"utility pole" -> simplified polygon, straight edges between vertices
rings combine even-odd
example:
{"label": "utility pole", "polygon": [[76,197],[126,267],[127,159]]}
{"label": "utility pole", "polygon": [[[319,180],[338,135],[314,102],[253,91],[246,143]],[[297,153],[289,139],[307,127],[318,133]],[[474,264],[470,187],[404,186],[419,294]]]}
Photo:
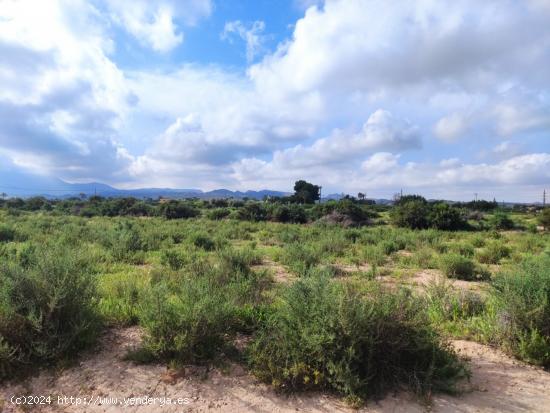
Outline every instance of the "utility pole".
{"label": "utility pole", "polygon": [[478,193],[474,193],[475,197],[475,201],[477,204],[478,198]]}
{"label": "utility pole", "polygon": [[545,207],[546,201],[546,191],[544,188],[543,193],[543,208]]}

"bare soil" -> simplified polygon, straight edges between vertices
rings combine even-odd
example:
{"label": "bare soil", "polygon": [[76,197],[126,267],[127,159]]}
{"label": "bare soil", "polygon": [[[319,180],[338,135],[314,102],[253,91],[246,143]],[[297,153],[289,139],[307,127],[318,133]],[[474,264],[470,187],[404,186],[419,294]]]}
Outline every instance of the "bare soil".
{"label": "bare soil", "polygon": [[286,283],[297,280],[297,277],[286,270],[282,265],[264,257],[261,264],[251,266],[252,270],[259,271],[267,270],[268,272],[272,274],[274,281],[280,283]]}
{"label": "bare soil", "polygon": [[[354,412],[342,400],[335,396],[312,393],[288,396],[276,393],[269,386],[259,383],[240,366],[234,364],[223,370],[192,366],[177,370],[171,370],[162,365],[139,365],[123,359],[126,351],[139,345],[143,334],[138,327],[108,330],[101,339],[99,349],[84,356],[78,364],[59,371],[40,371],[33,377],[23,382],[7,384],[0,388],[0,411],[7,413],[38,412],[200,412],[210,411],[233,412]],[[459,353],[470,360],[472,375],[471,381],[463,383],[464,393],[459,396],[435,395],[430,404],[425,404],[408,394],[393,394],[378,402],[371,402],[359,412],[495,412],[548,412],[550,408],[550,373],[514,360],[499,351],[483,345],[466,341],[452,342]],[[147,396],[154,397],[187,398],[189,403],[182,406],[153,404],[126,407],[106,403],[93,405],[57,405],[57,396],[126,398]],[[15,406],[9,402],[12,395],[52,395],[54,400],[50,406]]]}

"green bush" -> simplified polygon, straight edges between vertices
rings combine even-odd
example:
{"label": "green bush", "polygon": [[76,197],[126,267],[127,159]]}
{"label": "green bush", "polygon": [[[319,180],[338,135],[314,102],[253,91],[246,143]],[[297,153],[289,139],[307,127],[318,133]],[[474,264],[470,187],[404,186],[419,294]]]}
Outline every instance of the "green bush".
{"label": "green bush", "polygon": [[169,267],[173,270],[177,270],[181,269],[184,265],[186,261],[184,257],[181,252],[175,249],[167,249],[162,252],[161,257],[161,264]]}
{"label": "green bush", "polygon": [[183,219],[195,217],[200,215],[200,211],[195,208],[180,201],[171,201],[160,205],[160,211],[161,215],[168,219]]}
{"label": "green bush", "polygon": [[307,216],[304,207],[300,205],[293,204],[291,205],[277,205],[274,209],[272,213],[272,218],[274,221],[286,223],[294,223],[301,224],[307,222]]}
{"label": "green bush", "polygon": [[153,286],[143,302],[139,312],[140,323],[144,328],[146,332],[144,347],[157,358],[171,359],[189,363],[206,361],[215,357],[221,350],[225,344],[226,335],[231,332],[231,327],[235,324],[233,306],[226,296],[224,289],[213,283],[206,277],[201,276],[185,279],[183,288],[173,294],[163,282]]}
{"label": "green bush", "polygon": [[512,230],[515,226],[513,221],[508,213],[501,211],[497,211],[489,218],[489,223],[493,229],[500,230]]}
{"label": "green bush", "polygon": [[117,228],[113,232],[109,241],[112,255],[115,260],[132,263],[136,261],[136,254],[143,249],[143,241],[140,233],[136,226],[129,222],[123,222],[117,226]]}
{"label": "green bush", "polygon": [[489,264],[498,264],[501,260],[501,259],[509,257],[511,252],[510,248],[505,245],[499,241],[493,241],[488,243],[485,248],[479,251],[475,254],[476,258],[480,263]]}
{"label": "green bush", "polygon": [[363,293],[350,286],[331,282],[324,277],[311,277],[297,281],[287,288],[279,301],[275,303],[271,315],[260,328],[250,349],[249,358],[253,373],[262,380],[282,389],[290,390],[313,389],[329,389],[352,398],[365,398],[380,395],[387,391],[405,386],[418,393],[427,394],[434,390],[449,390],[464,371],[456,356],[430,326],[421,302],[405,292],[390,293],[380,290]]}
{"label": "green bush", "polygon": [[487,324],[493,329],[488,334],[490,340],[497,344],[502,345],[519,357],[531,363],[550,367],[550,255],[543,255],[536,257],[532,257],[515,267],[499,274],[495,279],[491,296],[492,302],[491,310],[488,314],[489,320]]}
{"label": "green bush", "polygon": [[[482,315],[485,309],[485,303],[481,296],[476,293],[466,290],[452,288],[452,285],[445,281],[441,282],[432,282],[427,285],[424,297],[430,320],[434,326],[445,328],[456,329],[458,324],[465,323],[472,317],[478,316]],[[456,333],[456,331],[451,332]]]}
{"label": "green bush", "polygon": [[429,206],[427,202],[423,199],[418,199],[404,200],[393,207],[390,212],[390,216],[393,224],[399,227],[402,227],[414,229],[421,229],[429,227]]}
{"label": "green bush", "polygon": [[207,235],[202,233],[195,233],[197,234],[193,234],[191,238],[191,242],[197,247],[205,250],[206,251],[211,251],[215,249],[216,248],[216,244],[214,240]]}
{"label": "green bush", "polygon": [[550,208],[546,207],[541,211],[539,216],[538,217],[538,222],[545,230],[549,230],[550,228]]}
{"label": "green bush", "polygon": [[225,218],[228,217],[231,211],[227,208],[216,208],[207,212],[206,217],[212,220],[220,220]]}
{"label": "green bush", "polygon": [[238,209],[237,215],[238,219],[242,220],[253,221],[263,221],[267,220],[268,216],[268,212],[264,205],[260,203],[256,202],[248,202],[242,207]]}
{"label": "green bush", "polygon": [[121,326],[135,325],[139,319],[139,304],[143,298],[148,287],[148,277],[140,271],[123,271],[113,274],[106,274],[99,276],[98,286],[99,298],[98,308],[101,315],[108,324]]}
{"label": "green bush", "polygon": [[429,216],[430,225],[436,229],[454,231],[467,228],[467,223],[465,217],[458,208],[450,206],[449,204],[440,202],[432,205]]}
{"label": "green bush", "polygon": [[450,253],[449,254],[445,254],[440,257],[440,268],[447,277],[460,279],[469,281],[476,279],[475,269],[475,265],[473,261],[469,259],[458,254]]}
{"label": "green bush", "polygon": [[[153,279],[151,288],[140,306],[139,319],[146,332],[146,336],[143,349],[153,357],[188,363],[204,363],[216,358],[232,345],[232,338],[236,332],[249,330],[251,323],[255,323],[254,314],[261,314],[255,311],[256,306],[261,304],[262,290],[267,283],[262,282],[264,274],[257,274],[249,270],[244,262],[247,258],[241,254],[239,263],[225,255],[218,257],[218,261],[212,264],[203,264],[195,268],[191,274],[185,275],[172,285],[166,282],[165,277]],[[239,254],[230,254],[234,258]]]}
{"label": "green bush", "polygon": [[16,235],[15,230],[12,228],[6,225],[2,224],[0,224],[0,242],[9,242],[14,240]]}
{"label": "green bush", "polygon": [[321,262],[321,252],[314,245],[296,242],[285,245],[281,258],[282,263],[287,266],[298,275],[303,276],[307,275],[308,271],[317,265]]}
{"label": "green bush", "polygon": [[49,363],[60,359],[74,356],[79,350],[93,342],[99,329],[99,318],[97,312],[97,294],[93,268],[82,253],[70,249],[67,245],[53,247],[44,245],[36,253],[36,257],[27,269],[15,264],[3,263],[0,267],[0,378],[5,378],[24,367],[38,363]]}

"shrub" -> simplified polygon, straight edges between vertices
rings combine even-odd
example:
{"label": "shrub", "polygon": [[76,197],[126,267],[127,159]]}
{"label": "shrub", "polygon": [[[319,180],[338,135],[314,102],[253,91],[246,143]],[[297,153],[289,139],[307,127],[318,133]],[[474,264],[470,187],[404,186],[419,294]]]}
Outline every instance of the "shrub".
{"label": "shrub", "polygon": [[320,263],[321,259],[320,251],[316,249],[314,245],[295,242],[285,245],[282,255],[282,263],[290,267],[291,270],[301,276],[306,276],[309,270]]}
{"label": "shrub", "polygon": [[272,219],[278,222],[289,223],[299,223],[299,224],[307,222],[307,216],[303,207],[304,206],[293,204],[295,205],[279,205],[275,207],[272,213]]}
{"label": "shrub", "polygon": [[506,258],[510,256],[511,249],[505,245],[501,242],[497,241],[493,241],[488,243],[485,248],[479,251],[475,254],[476,258],[480,263],[491,264],[498,264],[502,258]]}
{"label": "shrub", "polygon": [[169,267],[173,270],[178,270],[183,267],[185,263],[185,259],[179,251],[175,249],[167,249],[162,252],[161,259],[161,264]]}
{"label": "shrub", "polygon": [[539,216],[538,217],[538,223],[546,230],[550,229],[550,208],[546,207],[541,211]]}
{"label": "shrub", "polygon": [[203,249],[207,251],[211,251],[215,249],[216,245],[215,241],[211,239],[208,235],[200,233],[196,234],[192,234],[194,235],[191,237],[191,242],[197,247]]}
{"label": "shrub", "polygon": [[93,342],[97,335],[99,324],[99,319],[96,308],[96,287],[93,269],[81,253],[69,250],[66,246],[42,246],[30,267],[25,269],[15,264],[9,265],[3,264],[0,268],[0,377],[7,377],[25,366],[41,363],[48,363],[75,355],[79,350]]}
{"label": "shrub", "polygon": [[225,218],[228,217],[231,211],[227,208],[216,208],[207,212],[207,218],[211,219],[212,220],[220,220]]}
{"label": "shrub", "polygon": [[168,219],[182,219],[195,217],[199,215],[200,211],[193,207],[182,202],[176,201],[171,201],[160,205],[160,211],[161,215]]}
{"label": "shrub", "polygon": [[465,280],[471,280],[475,279],[475,266],[473,261],[469,259],[458,254],[450,253],[449,254],[445,254],[440,257],[440,268],[447,277],[460,279]]}
{"label": "shrub", "polygon": [[327,388],[351,398],[366,398],[382,394],[389,390],[405,386],[419,393],[427,394],[433,390],[448,390],[464,371],[455,355],[430,326],[421,302],[404,292],[392,294],[379,290],[364,294],[350,286],[330,282],[326,277],[310,277],[296,282],[285,290],[280,300],[274,305],[271,316],[262,324],[250,349],[249,358],[254,374],[262,380],[282,389],[293,390]]}
{"label": "shrub", "polygon": [[493,229],[500,230],[509,230],[514,228],[514,223],[508,214],[502,211],[497,211],[489,218],[489,223]]}
{"label": "shrub", "polygon": [[234,323],[232,307],[224,294],[224,290],[211,282],[208,278],[200,276],[186,279],[184,283],[184,287],[175,293],[171,293],[166,284],[160,283],[153,286],[140,308],[140,322],[147,334],[143,346],[157,358],[172,359],[185,362],[203,362],[213,358],[218,353],[225,343],[225,337]]}
{"label": "shrub", "polygon": [[390,216],[393,224],[399,227],[402,227],[414,229],[421,229],[429,227],[429,206],[424,199],[411,199],[399,203],[391,209]]}
{"label": "shrub", "polygon": [[237,215],[238,219],[252,221],[265,221],[268,217],[268,213],[264,205],[256,202],[248,202],[242,207],[238,210]]}
{"label": "shrub", "polygon": [[9,242],[14,240],[16,235],[15,230],[12,228],[6,225],[2,224],[0,224],[0,242]]}
{"label": "shrub", "polygon": [[123,271],[119,273],[102,275],[99,280],[98,290],[101,297],[98,306],[99,311],[107,323],[117,325],[133,325],[137,323],[139,318],[139,314],[138,307],[148,287],[148,278],[145,274],[138,271]]}
{"label": "shrub", "polygon": [[436,203],[431,208],[429,217],[430,225],[436,229],[453,231],[466,228],[467,224],[465,219],[460,210],[445,203]]}
{"label": "shrub", "polygon": [[470,244],[463,242],[459,242],[450,245],[449,248],[450,251],[455,252],[465,257],[469,257],[470,258],[474,256],[475,252],[475,251],[474,247]]}
{"label": "shrub", "polygon": [[479,248],[484,246],[486,242],[484,237],[482,236],[483,235],[477,234],[472,237],[472,243],[473,247],[478,248]]}
{"label": "shrub", "polygon": [[140,232],[136,228],[134,225],[128,222],[124,222],[117,227],[111,236],[110,242],[111,252],[115,260],[119,260],[125,262],[133,263],[136,257],[136,253],[143,249],[143,243]]}
{"label": "shrub", "polygon": [[489,339],[496,344],[500,344],[517,356],[531,363],[549,367],[550,363],[550,255],[542,255],[537,257],[532,257],[515,267],[497,275],[493,283],[491,311],[487,315],[490,319],[488,324],[494,329],[489,334]]}
{"label": "shrub", "polygon": [[258,275],[247,268],[243,271],[233,269],[245,264],[234,265],[234,261],[221,259],[217,265],[204,264],[194,269],[193,273],[185,276],[172,286],[165,281],[164,277],[160,279],[153,279],[153,283],[140,308],[139,319],[146,332],[143,350],[155,358],[167,359],[187,363],[204,363],[216,358],[226,349],[230,347],[232,338],[236,332],[248,328],[260,298],[263,286],[262,275]]}

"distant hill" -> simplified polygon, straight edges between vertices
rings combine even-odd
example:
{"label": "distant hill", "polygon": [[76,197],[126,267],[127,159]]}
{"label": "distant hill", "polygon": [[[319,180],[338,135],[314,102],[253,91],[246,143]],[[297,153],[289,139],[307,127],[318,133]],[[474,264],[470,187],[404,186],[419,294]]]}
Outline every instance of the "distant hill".
{"label": "distant hill", "polygon": [[199,198],[203,199],[224,198],[241,198],[262,199],[266,196],[279,197],[289,195],[285,192],[268,190],[242,192],[225,189],[219,189],[205,192],[199,189],[150,188],[120,189],[101,183],[79,183],[73,184],[54,178],[46,177],[20,172],[0,170],[0,191],[11,197],[19,197],[42,196],[49,198],[65,198],[77,196],[84,194],[88,196],[97,195],[107,197],[120,197],[153,198],[163,197],[179,199],[186,198]]}

